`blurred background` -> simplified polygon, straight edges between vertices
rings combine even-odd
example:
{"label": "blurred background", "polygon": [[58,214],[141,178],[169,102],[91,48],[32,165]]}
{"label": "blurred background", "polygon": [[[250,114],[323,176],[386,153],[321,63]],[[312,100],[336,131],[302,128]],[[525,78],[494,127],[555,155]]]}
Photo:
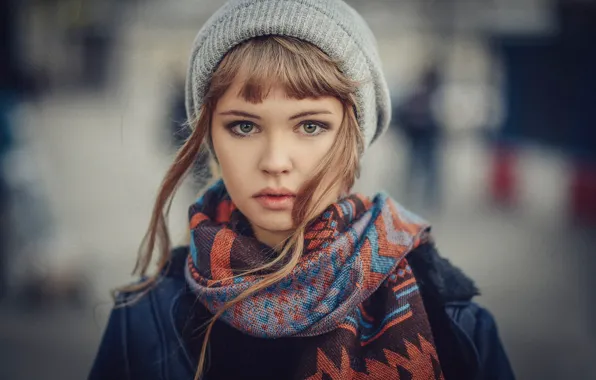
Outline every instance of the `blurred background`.
{"label": "blurred background", "polygon": [[[357,189],[370,194],[381,188],[432,223],[441,252],[475,279],[483,294],[477,300],[494,313],[513,366],[520,379],[596,379],[596,249],[596,0],[351,0],[375,31],[393,99],[393,126],[366,155]],[[129,282],[139,243],[147,226],[157,188],[177,147],[188,133],[184,128],[183,82],[190,45],[201,24],[224,2],[220,0],[0,0],[0,362],[0,379],[83,379],[87,375],[111,308],[110,289]],[[199,185],[191,179],[180,191],[170,218],[175,241],[183,241],[187,209]]]}

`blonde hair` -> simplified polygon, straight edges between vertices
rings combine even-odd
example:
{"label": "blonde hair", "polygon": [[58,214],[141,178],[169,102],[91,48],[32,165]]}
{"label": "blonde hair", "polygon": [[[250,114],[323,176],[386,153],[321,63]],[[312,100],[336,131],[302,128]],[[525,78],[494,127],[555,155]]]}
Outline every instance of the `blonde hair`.
{"label": "blonde hair", "polygon": [[230,86],[237,76],[241,74],[245,82],[240,94],[248,101],[257,103],[262,101],[274,86],[281,86],[291,98],[301,99],[312,97],[332,96],[340,100],[344,106],[344,117],[334,145],[317,167],[314,174],[298,192],[292,216],[296,229],[283,245],[278,256],[272,261],[258,268],[251,269],[248,273],[262,270],[277,265],[275,271],[262,276],[262,280],[242,293],[218,311],[207,325],[195,380],[203,375],[208,340],[214,323],[226,310],[242,300],[288,276],[297,264],[304,250],[304,238],[307,227],[327,205],[322,203],[323,195],[331,191],[334,184],[341,183],[345,189],[351,188],[358,174],[359,159],[363,149],[363,141],[356,118],[354,94],[358,84],[348,79],[339,70],[337,64],[318,48],[310,43],[292,37],[268,36],[251,39],[231,49],[223,59],[214,73],[198,119],[192,122],[195,127],[193,133],[180,150],[162,182],[154,207],[148,230],[141,245],[133,274],[146,275],[157,245],[159,254],[156,272],[141,283],[123,289],[127,291],[141,291],[143,295],[157,280],[170,259],[170,240],[166,224],[169,208],[176,191],[198,155],[203,144],[210,143],[209,132],[212,113],[218,100]]}

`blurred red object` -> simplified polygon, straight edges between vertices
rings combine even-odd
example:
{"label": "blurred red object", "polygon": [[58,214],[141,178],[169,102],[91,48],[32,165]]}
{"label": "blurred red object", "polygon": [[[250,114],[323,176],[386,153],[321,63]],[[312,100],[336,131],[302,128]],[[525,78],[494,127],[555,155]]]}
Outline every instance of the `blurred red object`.
{"label": "blurred red object", "polygon": [[492,200],[500,205],[507,206],[513,205],[516,201],[517,187],[518,187],[517,178],[517,164],[518,162],[516,149],[510,146],[499,145],[493,150],[492,167],[492,171],[490,179],[490,193]]}
{"label": "blurred red object", "polygon": [[577,221],[583,223],[596,223],[596,163],[590,162],[576,162],[573,169],[570,187],[570,210],[572,218]]}

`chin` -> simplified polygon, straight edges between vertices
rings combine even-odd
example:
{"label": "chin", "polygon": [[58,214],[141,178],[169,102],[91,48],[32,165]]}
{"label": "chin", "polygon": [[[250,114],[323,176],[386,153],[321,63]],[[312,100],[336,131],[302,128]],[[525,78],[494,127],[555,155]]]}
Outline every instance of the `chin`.
{"label": "chin", "polygon": [[253,224],[264,230],[272,232],[281,232],[288,231],[294,229],[294,227],[290,211],[279,212],[267,211],[262,211],[253,215],[245,215],[249,220]]}

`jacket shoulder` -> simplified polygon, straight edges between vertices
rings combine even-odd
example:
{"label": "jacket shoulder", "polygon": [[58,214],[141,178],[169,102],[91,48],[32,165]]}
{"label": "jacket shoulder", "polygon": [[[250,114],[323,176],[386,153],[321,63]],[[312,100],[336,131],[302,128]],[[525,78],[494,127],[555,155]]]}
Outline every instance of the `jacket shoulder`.
{"label": "jacket shoulder", "polygon": [[515,379],[513,371],[500,336],[495,318],[489,310],[474,302],[452,302],[446,304],[445,309],[447,313],[455,325],[459,333],[460,338],[470,346],[471,352],[479,366],[480,378],[484,379],[507,380]]}
{"label": "jacket shoulder", "polygon": [[168,365],[162,358],[167,357],[167,352],[170,348],[167,342],[171,341],[173,332],[169,316],[173,302],[184,287],[184,282],[179,279],[167,276],[161,276],[156,284],[144,290],[134,291],[122,291],[117,293],[113,307],[89,376],[89,380],[102,379],[135,379],[139,378],[150,379],[160,378],[161,374],[167,371]]}
{"label": "jacket shoulder", "polygon": [[[473,280],[448,260],[439,254],[431,239],[409,252],[407,259],[420,287],[424,303],[442,362],[448,363],[446,370],[451,374],[450,378],[468,378],[506,380],[515,379],[498,332],[497,324],[493,316],[487,309],[471,300],[480,293]],[[453,348],[460,347],[459,351]]]}
{"label": "jacket shoulder", "polygon": [[[147,286],[141,287],[137,290],[122,290],[116,293],[114,309],[125,308],[128,313],[142,313],[155,308],[160,301],[170,301],[185,288],[184,269],[184,264],[188,251],[188,247],[180,247],[172,250],[170,259],[168,263],[157,277],[153,284]],[[143,277],[124,288],[136,289],[135,288],[147,281],[147,277]]]}

